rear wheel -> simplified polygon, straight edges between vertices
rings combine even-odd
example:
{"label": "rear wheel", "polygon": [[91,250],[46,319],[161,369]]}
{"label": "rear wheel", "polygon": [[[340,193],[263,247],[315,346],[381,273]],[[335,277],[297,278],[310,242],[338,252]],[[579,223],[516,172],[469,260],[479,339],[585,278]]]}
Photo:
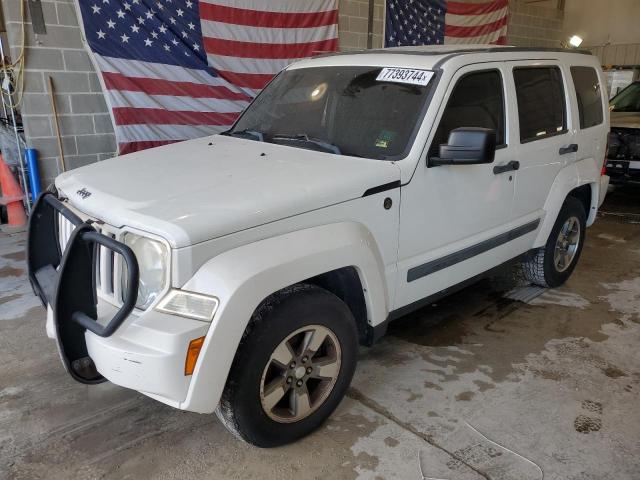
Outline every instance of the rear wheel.
{"label": "rear wheel", "polygon": [[573,271],[579,259],[584,242],[586,226],[586,215],[582,203],[574,197],[567,197],[552,229],[545,246],[534,251],[528,259],[521,264],[521,273],[527,281],[543,287],[557,287],[563,284],[569,277]]}
{"label": "rear wheel", "polygon": [[332,293],[311,285],[295,285],[271,296],[254,313],[237,353],[216,414],[230,431],[243,440],[260,447],[272,447],[292,442],[312,432],[332,413],[343,397],[354,373],[358,346],[355,322],[349,308]]}

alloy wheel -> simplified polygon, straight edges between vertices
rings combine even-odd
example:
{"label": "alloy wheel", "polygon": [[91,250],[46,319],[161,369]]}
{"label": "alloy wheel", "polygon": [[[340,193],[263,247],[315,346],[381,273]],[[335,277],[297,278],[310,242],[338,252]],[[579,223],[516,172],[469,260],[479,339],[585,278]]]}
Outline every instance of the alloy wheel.
{"label": "alloy wheel", "polygon": [[554,264],[557,271],[560,272],[567,270],[572,263],[578,249],[580,238],[580,223],[577,217],[571,215],[565,222],[559,232],[554,251]]}
{"label": "alloy wheel", "polygon": [[336,336],[329,328],[319,325],[309,325],[294,331],[281,342],[272,353],[262,375],[260,389],[260,399],[263,410],[272,420],[282,423],[291,423],[299,421],[311,414],[323,404],[333,389],[340,372],[341,358],[341,346]]}

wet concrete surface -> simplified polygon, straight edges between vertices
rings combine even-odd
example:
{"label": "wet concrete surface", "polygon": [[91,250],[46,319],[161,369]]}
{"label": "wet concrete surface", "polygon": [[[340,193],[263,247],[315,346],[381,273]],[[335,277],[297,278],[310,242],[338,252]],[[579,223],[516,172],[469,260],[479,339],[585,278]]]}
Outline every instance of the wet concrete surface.
{"label": "wet concrete surface", "polygon": [[[268,478],[291,479],[340,478],[349,479],[542,479],[640,479],[640,352],[640,228],[633,216],[605,215],[587,232],[587,240],[579,266],[564,287],[546,291],[529,303],[504,298],[505,291],[514,286],[507,276],[486,280],[392,324],[388,335],[375,347],[361,349],[359,365],[349,394],[329,421],[318,432],[293,445],[264,451],[241,443],[227,433],[215,416],[178,411],[131,391],[109,384],[86,386],[75,383],[62,369],[54,344],[44,334],[44,312],[30,291],[24,270],[24,235],[0,236],[0,479],[11,479]],[[640,197],[625,193],[626,203],[615,196],[602,209],[611,213],[640,213]]]}

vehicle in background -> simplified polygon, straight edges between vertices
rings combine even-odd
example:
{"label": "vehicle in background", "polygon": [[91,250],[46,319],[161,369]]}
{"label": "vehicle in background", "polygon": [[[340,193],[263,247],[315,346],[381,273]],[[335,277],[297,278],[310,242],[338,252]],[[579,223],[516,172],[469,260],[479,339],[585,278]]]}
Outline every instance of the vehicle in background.
{"label": "vehicle in background", "polygon": [[640,81],[636,81],[628,86],[614,97],[610,102],[610,117],[611,131],[609,137],[609,145],[606,164],[606,173],[610,176],[612,185],[632,182],[640,183]]}

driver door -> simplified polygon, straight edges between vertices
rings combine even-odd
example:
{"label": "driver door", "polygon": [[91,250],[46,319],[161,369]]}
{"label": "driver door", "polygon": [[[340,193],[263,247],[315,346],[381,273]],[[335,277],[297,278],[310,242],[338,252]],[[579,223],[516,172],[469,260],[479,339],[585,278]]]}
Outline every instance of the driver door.
{"label": "driver door", "polygon": [[[399,243],[398,284],[395,309],[401,308],[463,281],[511,258],[513,249],[507,242],[500,244],[509,233],[516,170],[505,169],[493,171],[495,166],[504,166],[516,158],[510,137],[509,113],[514,111],[513,99],[507,93],[505,68],[502,63],[489,63],[461,68],[453,77],[435,123],[427,155],[421,160],[411,181],[402,188]],[[460,127],[481,127],[496,130],[495,162],[489,164],[428,166],[427,157],[437,156],[439,145],[447,142],[450,131]]]}

